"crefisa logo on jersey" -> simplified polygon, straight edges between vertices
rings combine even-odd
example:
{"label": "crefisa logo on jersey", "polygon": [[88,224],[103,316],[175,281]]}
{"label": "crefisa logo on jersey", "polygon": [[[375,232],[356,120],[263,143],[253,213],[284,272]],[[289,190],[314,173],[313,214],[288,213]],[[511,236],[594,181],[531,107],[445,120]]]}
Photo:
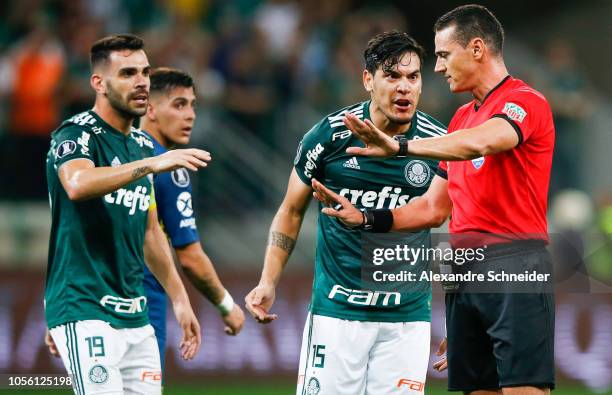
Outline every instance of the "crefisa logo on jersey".
{"label": "crefisa logo on jersey", "polygon": [[190,180],[188,171],[184,168],[180,168],[171,172],[171,178],[173,182],[173,183],[179,187],[187,187],[189,184],[189,180]]}
{"label": "crefisa logo on jersey", "polygon": [[135,134],[139,132],[131,132],[131,137],[138,143],[140,147],[144,147],[145,146],[151,149],[154,149],[154,146],[151,140],[143,135],[141,135]]}
{"label": "crefisa logo on jersey", "polygon": [[405,177],[407,182],[411,185],[417,187],[421,187],[427,184],[431,176],[431,171],[428,165],[424,161],[420,160],[412,160],[408,162],[405,168]]}
{"label": "crefisa logo on jersey", "polygon": [[144,212],[148,211],[150,203],[150,196],[148,190],[145,186],[138,185],[133,191],[125,188],[121,188],[104,196],[104,201],[109,204],[122,205],[125,207],[129,208],[129,215],[134,215],[137,209]]}
{"label": "crefisa logo on jersey", "polygon": [[81,146],[81,154],[85,155],[89,155],[89,146],[90,134],[86,132],[83,131],[81,136],[77,140],[78,144]]}
{"label": "crefisa logo on jersey", "polygon": [[97,364],[96,363],[90,370],[88,375],[91,382],[95,384],[103,384],[108,381],[109,375],[107,370],[103,365]]}
{"label": "crefisa logo on jersey", "polygon": [[384,186],[380,191],[355,190],[344,188],[339,191],[339,195],[348,198],[353,205],[359,204],[363,207],[368,208],[377,208],[379,209],[385,207],[391,209],[405,205],[410,200],[410,195],[402,195],[402,189],[399,187]]}
{"label": "crefisa logo on jersey", "polygon": [[483,157],[472,159],[471,162],[475,169],[480,169],[483,165],[485,161],[485,158]]}
{"label": "crefisa logo on jersey", "polygon": [[309,178],[312,178],[312,171],[317,168],[317,161],[320,155],[323,153],[324,149],[323,145],[319,142],[315,147],[307,151],[305,156],[306,156],[307,161],[305,165],[304,175]]}

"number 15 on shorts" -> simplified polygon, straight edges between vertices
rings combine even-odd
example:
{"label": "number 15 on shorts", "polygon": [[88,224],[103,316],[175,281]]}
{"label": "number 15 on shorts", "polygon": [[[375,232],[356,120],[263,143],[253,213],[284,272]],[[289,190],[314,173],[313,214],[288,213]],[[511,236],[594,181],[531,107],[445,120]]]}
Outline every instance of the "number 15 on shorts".
{"label": "number 15 on shorts", "polygon": [[325,345],[313,345],[313,352],[312,367],[317,368],[324,368],[325,360]]}

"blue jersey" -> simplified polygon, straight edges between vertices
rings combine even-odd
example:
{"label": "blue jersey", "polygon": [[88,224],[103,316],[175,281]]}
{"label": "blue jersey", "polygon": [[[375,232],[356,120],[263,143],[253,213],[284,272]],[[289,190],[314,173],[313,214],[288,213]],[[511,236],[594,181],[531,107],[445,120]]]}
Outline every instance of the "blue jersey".
{"label": "blue jersey", "polygon": [[[199,235],[196,227],[195,216],[192,203],[192,190],[189,173],[186,169],[182,168],[171,172],[167,172],[156,175],[154,180],[155,200],[159,220],[173,247],[182,247],[199,241]],[[154,328],[159,347],[162,367],[164,367],[165,357],[166,327],[166,295],[164,289],[145,265],[143,283],[148,303],[149,320]],[[168,150],[147,133],[154,144],[154,155],[161,155]]]}

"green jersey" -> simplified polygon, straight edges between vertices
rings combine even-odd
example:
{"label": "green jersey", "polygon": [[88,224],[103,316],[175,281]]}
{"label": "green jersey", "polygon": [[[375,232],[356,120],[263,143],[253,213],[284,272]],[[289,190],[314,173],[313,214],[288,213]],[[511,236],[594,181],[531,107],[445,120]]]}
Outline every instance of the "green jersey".
{"label": "green jersey", "polygon": [[144,258],[144,239],[153,186],[151,177],[143,177],[101,197],[78,201],[70,200],[58,177],[58,169],[66,162],[76,159],[89,159],[97,167],[115,166],[142,159],[153,154],[153,143],[145,134],[133,129],[127,136],[110,126],[92,111],[87,111],[65,121],[51,136],[51,146],[47,156],[46,168],[52,219],[45,296],[45,313],[49,328],[69,322],[83,320],[102,320],[117,328],[139,327],[148,324],[146,301],[142,285]]}
{"label": "green jersey", "polygon": [[[309,186],[313,177],[338,194],[347,198],[358,208],[395,208],[404,205],[411,199],[426,193],[437,168],[438,162],[412,157],[385,159],[371,158],[346,154],[346,148],[353,146],[365,146],[344,126],[342,119],[348,111],[363,119],[370,119],[369,109],[370,100],[345,108],[326,117],[313,127],[302,139],[294,163],[296,172],[300,179]],[[312,298],[310,309],[311,313],[351,320],[389,322],[430,321],[430,287],[425,287],[426,292],[409,292],[404,286],[401,292],[389,292],[362,289],[361,265],[362,231],[348,228],[334,218],[319,213],[317,244]],[[405,136],[408,140],[444,135],[447,128],[424,112],[417,111]],[[406,235],[397,235],[410,247],[428,247],[430,243],[429,229]],[[420,261],[416,267],[428,264]]]}

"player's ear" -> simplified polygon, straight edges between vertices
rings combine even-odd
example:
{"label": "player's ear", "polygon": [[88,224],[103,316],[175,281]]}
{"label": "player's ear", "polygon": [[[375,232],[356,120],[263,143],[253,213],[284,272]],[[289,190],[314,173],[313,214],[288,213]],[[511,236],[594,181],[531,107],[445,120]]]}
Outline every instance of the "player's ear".
{"label": "player's ear", "polygon": [[151,121],[156,121],[156,115],[154,106],[150,103],[150,98],[147,106],[146,117]]}
{"label": "player's ear", "polygon": [[90,84],[95,91],[97,93],[101,93],[101,94],[105,93],[105,87],[104,85],[102,76],[99,74],[95,73],[91,75],[90,80]]}
{"label": "player's ear", "polygon": [[486,45],[482,39],[478,37],[477,37],[473,39],[472,39],[469,44],[469,48],[471,52],[474,59],[476,60],[480,60],[484,54],[486,46]]}
{"label": "player's ear", "polygon": [[373,89],[373,76],[367,69],[363,71],[363,83],[364,87],[367,92],[371,92]]}

